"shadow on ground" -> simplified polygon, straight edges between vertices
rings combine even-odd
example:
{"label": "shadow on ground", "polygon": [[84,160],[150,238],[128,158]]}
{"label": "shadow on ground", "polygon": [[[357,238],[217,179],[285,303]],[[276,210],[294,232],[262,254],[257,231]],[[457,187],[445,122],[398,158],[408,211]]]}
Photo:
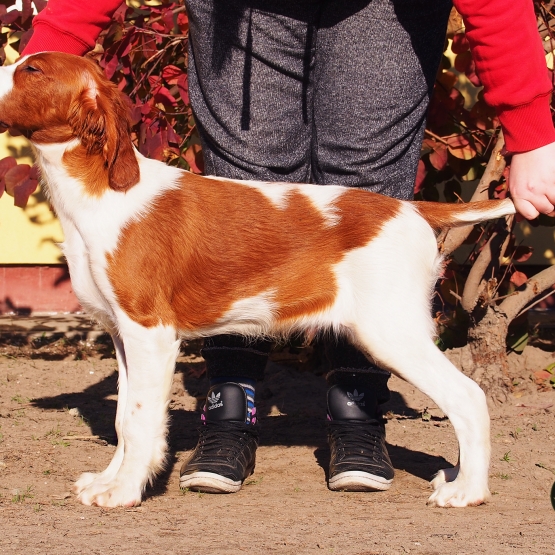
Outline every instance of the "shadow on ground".
{"label": "shadow on ground", "polygon": [[[328,475],[329,457],[326,435],[326,418],[325,395],[327,387],[325,380],[314,368],[306,369],[306,365],[283,364],[283,357],[277,357],[280,363],[269,361],[263,382],[257,383],[257,404],[260,426],[260,446],[278,445],[315,447],[314,454],[317,462]],[[181,452],[193,449],[196,444],[200,415],[208,385],[202,361],[180,362],[176,366],[177,384],[181,382],[188,395],[196,399],[196,410],[187,410],[178,407],[170,408],[169,450],[167,470],[158,479],[147,495],[157,495],[166,491],[172,469],[180,457]],[[83,417],[90,426],[91,433],[113,445],[117,442],[114,427],[116,401],[112,398],[117,391],[117,372],[114,373],[82,391],[34,399],[33,404],[41,409],[50,410],[78,407]],[[389,445],[388,449],[394,466],[427,481],[440,469],[450,465],[443,457],[426,454],[403,447]],[[408,407],[402,395],[392,391],[391,399],[384,407],[384,411],[394,417],[415,419],[422,417],[418,412]]]}

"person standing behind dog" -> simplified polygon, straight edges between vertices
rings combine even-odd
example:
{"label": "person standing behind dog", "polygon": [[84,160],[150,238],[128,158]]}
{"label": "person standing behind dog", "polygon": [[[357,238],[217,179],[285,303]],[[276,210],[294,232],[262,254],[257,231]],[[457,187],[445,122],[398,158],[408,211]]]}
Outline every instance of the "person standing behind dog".
{"label": "person standing behind dog", "polygon": [[[185,0],[190,24],[189,92],[203,148],[206,173],[229,178],[357,186],[405,200],[412,197],[429,101],[443,48],[451,0]],[[496,108],[512,159],[509,188],[518,211],[528,219],[555,211],[555,135],[550,110],[551,88],[531,0],[456,0],[455,5],[462,15],[487,101]],[[181,470],[181,487],[211,492],[236,492],[253,467],[258,440],[254,400],[256,384],[263,376],[270,344],[262,341],[248,343],[239,337],[219,336],[205,340],[204,352],[210,384],[199,445]],[[360,352],[343,340],[330,340],[326,347],[332,370],[328,375],[328,436],[331,453],[329,488],[335,490],[368,491],[389,489],[394,472],[385,445],[385,432],[379,406],[389,398],[388,372],[372,365]],[[107,26],[122,0],[98,0],[88,3],[65,0],[51,0],[33,22],[35,32],[22,55],[51,49],[81,55],[92,49],[100,32]]]}

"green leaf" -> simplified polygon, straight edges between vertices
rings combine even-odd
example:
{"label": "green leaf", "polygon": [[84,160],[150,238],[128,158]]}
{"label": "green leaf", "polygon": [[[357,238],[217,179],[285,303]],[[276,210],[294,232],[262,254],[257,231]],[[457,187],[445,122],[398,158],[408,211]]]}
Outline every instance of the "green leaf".
{"label": "green leaf", "polygon": [[527,345],[529,338],[529,333],[527,332],[522,335],[511,338],[513,342],[509,344],[510,349],[517,353],[521,353]]}

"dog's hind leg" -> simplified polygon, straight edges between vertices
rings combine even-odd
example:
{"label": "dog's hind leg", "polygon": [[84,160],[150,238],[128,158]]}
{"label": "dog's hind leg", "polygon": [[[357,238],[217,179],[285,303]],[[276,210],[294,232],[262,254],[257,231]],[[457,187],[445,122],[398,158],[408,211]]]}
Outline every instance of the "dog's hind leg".
{"label": "dog's hind leg", "polygon": [[123,425],[124,415],[127,397],[127,369],[123,344],[120,338],[113,332],[112,337],[118,364],[118,392],[117,409],[115,423],[115,427],[118,441],[116,450],[110,463],[106,469],[100,473],[87,472],[82,474],[74,485],[72,490],[79,495],[86,488],[94,482],[101,483],[108,483],[114,478],[118,471],[123,460],[124,450]]}
{"label": "dog's hind leg", "polygon": [[435,490],[428,502],[433,505],[458,507],[481,504],[489,497],[488,476],[490,452],[489,417],[485,396],[479,386],[455,368],[434,344],[435,325],[431,317],[430,297],[440,262],[434,235],[426,224],[405,208],[401,218],[392,220],[385,225],[379,237],[364,248],[349,253],[337,268],[338,283],[346,283],[335,305],[341,315],[337,319],[353,332],[355,342],[379,364],[397,374],[429,396],[451,420],[459,443],[460,455],[460,470],[449,470],[433,482]]}
{"label": "dog's hind leg", "polygon": [[362,330],[358,329],[357,338],[377,362],[388,368],[430,397],[449,418],[454,428],[459,445],[459,465],[453,469],[441,471],[432,483],[435,490],[427,504],[444,507],[462,507],[481,504],[489,498],[488,477],[490,454],[490,439],[489,416],[485,396],[480,387],[454,367],[435,345],[429,336],[421,333],[416,327],[403,333],[404,325],[393,328],[390,334],[383,334],[383,326],[376,341],[376,333],[370,337]]}
{"label": "dog's hind leg", "polygon": [[80,492],[79,499],[85,504],[107,507],[124,506],[132,506],[140,504],[145,486],[163,468],[166,452],[167,409],[175,362],[179,352],[180,343],[173,328],[160,325],[153,328],[145,328],[122,316],[118,320],[125,353],[125,360],[127,371],[126,398],[118,412],[120,432],[124,447],[118,457],[122,457],[118,469],[118,461],[115,456],[109,467]]}

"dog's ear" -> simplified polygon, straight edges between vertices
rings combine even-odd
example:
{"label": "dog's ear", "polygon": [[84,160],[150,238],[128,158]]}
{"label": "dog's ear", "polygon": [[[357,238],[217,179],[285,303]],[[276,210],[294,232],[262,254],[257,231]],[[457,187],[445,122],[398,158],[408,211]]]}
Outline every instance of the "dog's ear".
{"label": "dog's ear", "polygon": [[89,75],[84,88],[73,102],[69,110],[68,121],[71,128],[89,154],[101,155],[108,174],[109,184],[112,189],[124,192],[134,186],[140,180],[140,172],[138,163],[130,136],[130,122],[129,109],[123,95],[114,85],[103,78],[100,81]]}

